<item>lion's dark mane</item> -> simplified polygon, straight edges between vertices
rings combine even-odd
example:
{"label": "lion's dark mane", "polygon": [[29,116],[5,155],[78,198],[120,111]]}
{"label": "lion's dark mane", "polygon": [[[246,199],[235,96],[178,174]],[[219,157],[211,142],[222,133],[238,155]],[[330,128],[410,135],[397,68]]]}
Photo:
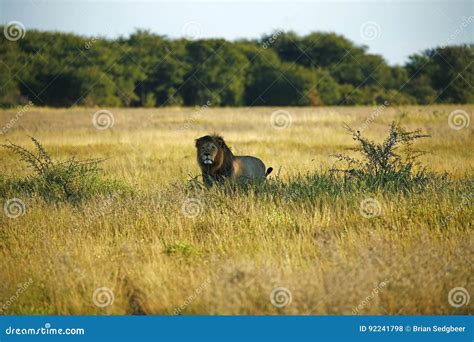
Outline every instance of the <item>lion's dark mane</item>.
{"label": "lion's dark mane", "polygon": [[[198,163],[201,169],[203,180],[207,186],[211,186],[213,182],[220,182],[232,175],[234,155],[221,136],[217,135],[207,135],[196,140],[196,147],[198,150]],[[199,147],[206,142],[212,142],[219,148],[214,163],[211,165],[205,165],[199,157]]]}

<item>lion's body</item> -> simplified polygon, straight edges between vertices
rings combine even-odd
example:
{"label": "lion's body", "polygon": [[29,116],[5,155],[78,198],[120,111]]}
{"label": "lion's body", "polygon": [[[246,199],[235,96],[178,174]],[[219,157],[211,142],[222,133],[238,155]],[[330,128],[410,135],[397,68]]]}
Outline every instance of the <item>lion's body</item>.
{"label": "lion's body", "polygon": [[258,178],[264,179],[266,176],[266,169],[264,163],[259,159],[255,157],[249,156],[235,156],[235,158],[233,161],[233,167],[232,178],[247,178],[249,179]]}
{"label": "lion's body", "polygon": [[206,185],[210,186],[215,182],[221,182],[225,180],[240,181],[263,181],[273,168],[266,169],[263,161],[255,157],[249,156],[234,156],[230,149],[225,143],[221,136],[213,135],[211,136],[207,135],[196,140],[197,156],[197,160],[202,172],[203,179]]}

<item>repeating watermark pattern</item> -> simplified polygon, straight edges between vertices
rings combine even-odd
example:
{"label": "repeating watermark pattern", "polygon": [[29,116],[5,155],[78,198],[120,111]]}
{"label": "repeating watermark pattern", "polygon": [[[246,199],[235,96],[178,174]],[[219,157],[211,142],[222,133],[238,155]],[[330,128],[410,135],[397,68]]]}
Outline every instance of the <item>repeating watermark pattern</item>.
{"label": "repeating watermark pattern", "polygon": [[384,280],[375,287],[368,296],[355,307],[351,310],[353,314],[358,314],[358,312],[368,305],[383,289],[388,283],[388,280]]}
{"label": "repeating watermark pattern", "polygon": [[181,31],[184,38],[191,40],[196,40],[202,37],[202,27],[200,23],[193,21],[189,21],[191,22],[188,22],[184,25],[183,26]]}
{"label": "repeating watermark pattern", "polygon": [[355,131],[362,132],[368,128],[377,117],[381,115],[390,104],[387,100],[381,105],[380,105],[373,110],[370,115],[364,122],[364,123]]}
{"label": "repeating watermark pattern", "polygon": [[292,122],[292,118],[291,114],[287,111],[285,110],[277,110],[271,113],[271,124],[273,128],[278,129],[285,129],[291,127]]}
{"label": "repeating watermark pattern", "polygon": [[292,189],[291,189],[283,194],[283,198],[288,201],[291,201],[301,199],[302,195],[300,191]]}
{"label": "repeating watermark pattern", "polygon": [[204,208],[202,202],[197,198],[186,198],[183,203],[182,206],[182,212],[186,217],[191,218],[195,218],[202,214]]}
{"label": "repeating watermark pattern", "polygon": [[470,117],[468,113],[466,111],[458,109],[451,112],[448,117],[448,123],[450,127],[451,128],[455,130],[461,130],[461,129],[469,127],[470,121]]}
{"label": "repeating watermark pattern", "polygon": [[7,217],[14,219],[24,215],[26,212],[26,206],[24,202],[21,199],[17,198],[11,198],[13,199],[8,199],[4,204],[4,212]]}
{"label": "repeating watermark pattern", "polygon": [[24,24],[18,21],[12,21],[7,23],[7,24],[4,28],[4,34],[6,39],[10,41],[17,41],[24,38],[26,34],[26,30]]}
{"label": "repeating watermark pattern", "polygon": [[100,287],[102,288],[98,288],[94,291],[92,299],[94,304],[98,307],[102,308],[107,307],[112,305],[114,301],[114,295],[113,291],[109,288],[105,287]]}
{"label": "repeating watermark pattern", "polygon": [[382,210],[382,209],[381,205],[379,201],[373,198],[368,198],[363,200],[360,204],[359,210],[361,215],[366,218],[372,218],[380,215]]}
{"label": "repeating watermark pattern", "polygon": [[450,305],[456,308],[458,308],[468,304],[470,301],[470,296],[466,288],[460,287],[456,287],[452,289],[451,289],[448,294],[448,301]]}
{"label": "repeating watermark pattern", "polygon": [[452,45],[457,37],[474,21],[474,16],[470,16],[468,17],[462,17],[462,20],[460,24],[452,33],[446,40],[445,42],[440,45],[441,49],[449,45]]}
{"label": "repeating watermark pattern", "polygon": [[89,50],[94,44],[98,39],[99,38],[93,37],[92,38],[85,42],[84,45],[84,49]]}
{"label": "repeating watermark pattern", "polygon": [[113,113],[107,110],[100,110],[96,112],[95,112],[92,119],[93,126],[97,129],[101,130],[105,130],[109,128],[113,127],[115,121]]}
{"label": "repeating watermark pattern", "polygon": [[380,26],[377,22],[373,21],[367,21],[360,26],[360,35],[363,40],[368,41],[373,41],[380,37],[382,33],[382,30]]}
{"label": "repeating watermark pattern", "polygon": [[60,255],[57,259],[61,261],[61,266],[63,267],[65,272],[72,273],[76,275],[77,275],[78,279],[84,279],[87,275],[85,271],[81,268],[76,266],[74,262],[74,261],[73,257],[72,259],[69,253],[67,253]]}
{"label": "repeating watermark pattern", "polygon": [[266,49],[270,47],[277,39],[283,32],[280,30],[277,31],[263,42],[262,45],[263,49]]}
{"label": "repeating watermark pattern", "polygon": [[12,118],[5,126],[4,125],[0,131],[0,135],[3,135],[7,133],[18,121],[25,113],[31,109],[34,105],[32,101],[29,101],[26,105],[22,106],[19,106],[14,118]]}
{"label": "repeating watermark pattern", "polygon": [[467,203],[471,201],[471,199],[474,195],[474,193],[472,192],[467,195],[462,197],[461,204],[455,208],[453,212],[449,215],[441,220],[441,223],[445,225],[454,217],[458,214],[458,213]]}
{"label": "repeating watermark pattern", "polygon": [[209,100],[207,100],[205,104],[197,108],[197,110],[192,114],[191,119],[190,119],[180,128],[183,130],[190,129],[195,123],[211,105],[211,101]]}
{"label": "repeating watermark pattern", "polygon": [[208,279],[205,281],[198,287],[194,290],[193,294],[188,297],[183,304],[178,307],[174,310],[175,315],[178,315],[190,305],[203,290],[211,283],[210,279]]}
{"label": "repeating watermark pattern", "polygon": [[33,284],[33,282],[32,278],[29,278],[26,282],[22,284],[18,284],[18,288],[16,292],[4,303],[0,306],[0,313],[2,313],[6,312],[11,305],[18,299],[21,294],[25,292],[27,288]]}
{"label": "repeating watermark pattern", "polygon": [[106,198],[91,214],[87,216],[86,220],[81,220],[80,225],[80,227],[87,227],[100,217],[109,213],[112,206],[118,197],[121,193],[120,192],[118,193]]}
{"label": "repeating watermark pattern", "polygon": [[270,296],[270,301],[272,305],[278,308],[282,308],[287,306],[291,304],[292,300],[292,294],[290,290],[284,287],[277,287],[272,290]]}

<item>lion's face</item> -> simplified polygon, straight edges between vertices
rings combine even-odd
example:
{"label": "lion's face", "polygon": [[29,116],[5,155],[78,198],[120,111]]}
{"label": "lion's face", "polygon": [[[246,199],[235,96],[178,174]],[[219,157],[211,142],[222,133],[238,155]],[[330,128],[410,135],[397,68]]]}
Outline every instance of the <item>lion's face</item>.
{"label": "lion's face", "polygon": [[218,153],[218,148],[216,144],[212,142],[203,142],[203,143],[197,145],[198,154],[198,158],[200,162],[205,165],[212,165],[214,162]]}

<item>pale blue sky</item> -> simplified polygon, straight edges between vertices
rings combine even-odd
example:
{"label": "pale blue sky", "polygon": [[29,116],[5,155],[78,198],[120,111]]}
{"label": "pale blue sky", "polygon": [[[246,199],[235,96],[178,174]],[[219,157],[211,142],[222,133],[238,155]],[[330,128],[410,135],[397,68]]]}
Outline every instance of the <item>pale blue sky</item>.
{"label": "pale blue sky", "polygon": [[[308,1],[303,2],[277,1],[212,1],[132,1],[36,0],[0,0],[0,24],[5,24],[11,21],[20,21],[28,29],[52,30],[77,33],[82,35],[115,37],[129,34],[136,29],[148,29],[155,33],[175,37],[186,35],[202,37],[222,37],[227,39],[246,38],[257,38],[278,29],[291,30],[303,35],[313,31],[332,31],[343,35],[360,45],[367,45],[370,52],[384,56],[390,64],[403,64],[409,55],[437,45],[468,43],[474,43],[474,0],[450,1]],[[365,28],[369,28],[365,35],[360,32]]]}

